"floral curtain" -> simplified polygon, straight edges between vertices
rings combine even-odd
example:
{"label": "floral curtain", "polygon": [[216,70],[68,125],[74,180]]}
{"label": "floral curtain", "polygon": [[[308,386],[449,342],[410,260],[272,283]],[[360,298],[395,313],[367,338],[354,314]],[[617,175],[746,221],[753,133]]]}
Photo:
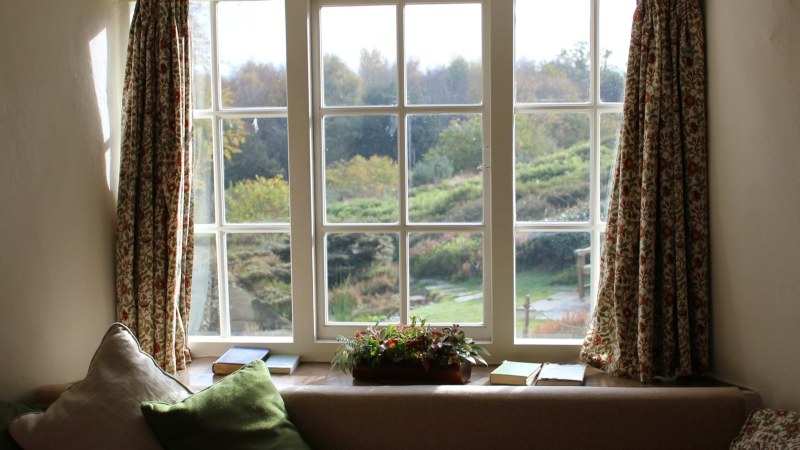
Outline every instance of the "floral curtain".
{"label": "floral curtain", "polygon": [[123,131],[116,229],[116,301],[117,319],[135,332],[143,350],[150,353],[168,373],[184,367],[189,308],[193,246],[193,232],[191,195],[192,173],[189,56],[189,0],[138,0],[129,35],[123,97]]}
{"label": "floral curtain", "polygon": [[646,383],[656,377],[691,376],[706,373],[709,363],[709,264],[706,114],[705,109],[705,67],[703,19],[699,0],[639,0],[633,22],[624,104],[624,114],[602,259],[598,300],[580,359],[615,375],[637,377]]}

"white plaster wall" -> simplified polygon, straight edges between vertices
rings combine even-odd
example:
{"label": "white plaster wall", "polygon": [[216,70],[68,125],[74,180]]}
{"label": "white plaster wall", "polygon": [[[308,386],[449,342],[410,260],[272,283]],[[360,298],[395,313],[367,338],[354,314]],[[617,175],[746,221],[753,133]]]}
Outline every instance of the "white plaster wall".
{"label": "white plaster wall", "polygon": [[713,324],[714,340],[713,371],[718,378],[756,389],[767,406],[800,410],[800,219],[800,3],[796,0],[706,0],[708,64],[712,271]]}
{"label": "white plaster wall", "polygon": [[117,14],[121,4],[105,0],[52,1],[48,0],[0,0],[0,400],[25,401],[32,399],[38,385],[81,379],[103,334],[114,318],[113,287],[113,235],[114,199],[107,182],[106,162],[119,121],[118,113],[107,118],[109,101],[116,102],[117,75],[107,73],[111,51],[119,44]]}

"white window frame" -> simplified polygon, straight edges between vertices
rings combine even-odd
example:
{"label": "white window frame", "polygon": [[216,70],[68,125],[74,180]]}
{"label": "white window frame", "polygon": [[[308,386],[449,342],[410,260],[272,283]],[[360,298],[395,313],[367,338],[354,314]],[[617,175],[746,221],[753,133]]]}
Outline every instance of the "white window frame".
{"label": "white window frame", "polygon": [[[397,233],[399,237],[398,271],[400,283],[399,290],[401,323],[409,323],[408,287],[409,283],[408,234],[424,232],[478,232],[483,234],[483,324],[461,324],[472,338],[489,341],[492,333],[491,284],[490,274],[491,260],[491,200],[490,151],[491,107],[489,83],[489,48],[487,38],[482,41],[482,60],[483,84],[482,103],[473,105],[416,105],[406,104],[405,74],[404,9],[406,5],[431,3],[417,0],[385,0],[368,4],[396,6],[397,64],[397,106],[367,106],[329,107],[322,104],[322,74],[320,48],[320,33],[315,33],[312,45],[313,102],[315,165],[318,169],[315,174],[316,222],[316,314],[318,339],[334,339],[339,335],[352,335],[355,330],[364,328],[364,324],[332,322],[327,317],[327,294],[325,246],[326,233],[339,232],[382,232]],[[409,223],[407,212],[408,172],[406,144],[408,116],[416,114],[477,114],[482,115],[483,129],[483,222],[478,224],[438,223]],[[322,158],[324,133],[323,126],[324,117],[343,115],[366,115],[371,114],[397,115],[397,127],[399,182],[399,222],[394,224],[348,224],[328,223],[324,220],[323,211],[325,198],[323,177],[324,163]],[[342,6],[360,6],[367,2],[350,0],[314,0],[312,4],[312,30],[320,30],[320,8]],[[482,36],[487,37],[489,23],[485,3],[480,0],[438,0],[436,4],[479,4],[482,8],[481,20]]]}
{"label": "white window frame", "polygon": [[[483,105],[475,109],[484,115],[484,207],[484,329],[469,329],[470,335],[478,338],[492,354],[490,361],[498,362],[504,359],[567,361],[577,358],[581,340],[521,339],[515,337],[515,232],[520,231],[588,231],[591,235],[593,281],[599,278],[599,244],[606,224],[600,221],[599,143],[598,125],[601,113],[622,111],[620,105],[599,102],[598,12],[600,0],[592,0],[591,43],[592,72],[591,101],[587,104],[519,106],[514,104],[514,0],[467,0],[454,3],[481,3],[483,12]],[[317,87],[313,81],[319,73],[317,31],[319,6],[335,4],[396,4],[377,0],[285,0],[287,45],[288,108],[282,111],[253,111],[236,109],[234,113],[257,117],[281,114],[288,119],[290,203],[291,221],[287,226],[291,237],[293,337],[280,339],[245,336],[190,336],[190,347],[195,356],[218,355],[233,343],[268,343],[275,353],[298,353],[307,361],[329,361],[338,345],[333,338],[339,334],[348,334],[359,326],[326,327],[319,302],[314,300],[326,289],[321,256],[324,232],[333,228],[316,217],[322,197],[320,180],[313,170],[320,162],[314,150],[320,148],[321,134],[318,128],[323,110],[313,102],[312,93]],[[589,111],[591,115],[591,167],[590,222],[577,224],[535,223],[516,223],[515,209],[514,164],[514,117],[517,112],[548,109]],[[222,233],[278,230],[274,228],[216,224],[212,226],[196,226],[196,233],[216,233],[219,267],[224,268]],[[455,111],[448,107],[402,107],[403,87],[398,84],[398,106],[391,113],[425,112],[445,113]],[[211,111],[196,111],[196,117],[213,117],[215,138],[220,131],[219,122],[228,110],[218,111],[219,100],[215,92]],[[222,218],[222,181],[218,166],[220,154],[215,156],[216,221]],[[407,226],[409,231],[438,231],[438,226]],[[215,35],[215,0],[198,0],[212,3],[212,40]],[[402,50],[397,59],[398,71],[405,71]],[[405,0],[401,4],[436,3],[440,1]],[[405,181],[405,159],[400,159],[401,181]],[[405,122],[398,138],[402,147],[405,137]],[[402,46],[402,28],[398,27],[398,47]],[[227,278],[219,278],[220,287],[227,286]],[[219,79],[214,66],[213,80]],[[227,306],[221,295],[221,308]],[[593,283],[592,298],[597,294]]]}

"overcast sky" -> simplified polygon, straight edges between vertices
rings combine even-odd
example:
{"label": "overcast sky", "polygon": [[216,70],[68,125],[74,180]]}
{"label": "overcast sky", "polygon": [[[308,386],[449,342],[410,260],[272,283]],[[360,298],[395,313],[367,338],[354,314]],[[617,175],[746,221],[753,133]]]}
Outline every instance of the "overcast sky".
{"label": "overcast sky", "polygon": [[[405,50],[408,56],[418,60],[423,68],[447,65],[457,55],[471,61],[478,61],[481,57],[480,5],[474,3],[453,5],[407,5],[405,13]],[[218,12],[218,31],[220,68],[224,74],[248,60],[285,65],[285,23],[277,18],[283,17],[283,1],[274,0],[265,2],[220,2]],[[589,42],[590,0],[516,0],[515,55],[516,59],[551,60],[564,48],[573,48],[577,42]],[[361,48],[376,49],[392,64],[396,59],[396,7],[383,5],[359,7],[324,7],[321,14],[322,53],[337,53],[352,69],[357,70]],[[623,68],[626,63],[632,16],[636,0],[600,0],[600,47],[613,50],[608,64]],[[283,45],[258,45],[259,42],[275,42]]]}

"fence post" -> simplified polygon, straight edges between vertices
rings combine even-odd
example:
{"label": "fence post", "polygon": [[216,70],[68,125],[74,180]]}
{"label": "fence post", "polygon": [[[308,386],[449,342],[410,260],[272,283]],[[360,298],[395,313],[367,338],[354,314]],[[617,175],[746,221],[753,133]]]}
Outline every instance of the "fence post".
{"label": "fence post", "polygon": [[526,295],[525,299],[524,308],[525,308],[524,315],[524,321],[523,338],[528,338],[528,332],[530,316],[530,295]]}

